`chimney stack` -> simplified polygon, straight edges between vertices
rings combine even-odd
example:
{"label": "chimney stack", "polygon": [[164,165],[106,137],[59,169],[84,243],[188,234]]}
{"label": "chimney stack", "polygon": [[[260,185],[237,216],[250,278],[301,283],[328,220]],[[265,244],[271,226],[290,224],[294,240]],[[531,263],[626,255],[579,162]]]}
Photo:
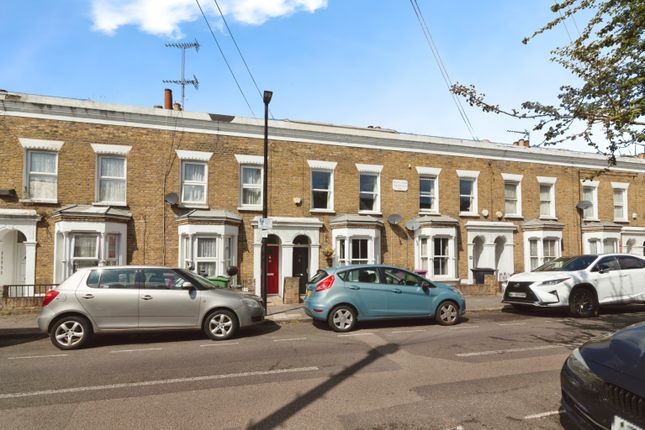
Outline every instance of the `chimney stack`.
{"label": "chimney stack", "polygon": [[524,139],[522,138],[512,144],[515,146],[517,146],[525,148],[529,148],[530,146],[529,141],[528,139]]}
{"label": "chimney stack", "polygon": [[173,109],[173,105],[172,90],[168,88],[165,89],[164,98],[164,109],[168,109],[169,110]]}

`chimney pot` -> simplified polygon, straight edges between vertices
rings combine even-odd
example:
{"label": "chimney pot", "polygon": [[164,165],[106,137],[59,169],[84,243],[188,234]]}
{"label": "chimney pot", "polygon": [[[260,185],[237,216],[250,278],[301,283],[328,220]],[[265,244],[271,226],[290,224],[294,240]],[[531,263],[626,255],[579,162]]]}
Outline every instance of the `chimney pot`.
{"label": "chimney pot", "polygon": [[528,139],[523,139],[523,138],[513,143],[513,145],[521,147],[528,148],[530,147],[530,144]]}
{"label": "chimney pot", "polygon": [[172,89],[166,88],[164,94],[164,109],[173,109],[172,93]]}
{"label": "chimney pot", "polygon": [[173,110],[178,111],[182,111],[182,107],[180,103],[174,103],[173,106]]}

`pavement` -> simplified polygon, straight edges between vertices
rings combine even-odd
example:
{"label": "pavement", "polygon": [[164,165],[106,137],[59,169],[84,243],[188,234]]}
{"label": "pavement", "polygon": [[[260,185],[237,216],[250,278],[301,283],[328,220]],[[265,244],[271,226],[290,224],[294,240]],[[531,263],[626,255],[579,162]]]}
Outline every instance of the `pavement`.
{"label": "pavement", "polygon": [[[282,323],[304,321],[309,321],[312,319],[304,313],[304,303],[296,304],[285,304],[277,303],[270,299],[266,319],[278,323]],[[37,329],[36,317],[39,310],[16,310],[11,312],[0,312],[0,328],[3,334],[9,334],[12,329]],[[473,312],[492,311],[500,311],[505,305],[501,303],[502,297],[501,293],[494,295],[466,295],[466,315]]]}

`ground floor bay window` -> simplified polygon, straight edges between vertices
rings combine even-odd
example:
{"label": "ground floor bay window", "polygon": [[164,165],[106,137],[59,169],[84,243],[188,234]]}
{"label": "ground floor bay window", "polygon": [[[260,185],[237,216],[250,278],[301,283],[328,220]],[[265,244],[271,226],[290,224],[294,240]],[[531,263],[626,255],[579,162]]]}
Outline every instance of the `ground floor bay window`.
{"label": "ground floor bay window", "polygon": [[415,232],[415,270],[430,279],[447,280],[457,280],[457,259],[456,242],[458,221],[454,219],[444,216],[424,216],[415,219],[419,227]]}
{"label": "ground floor bay window", "polygon": [[608,223],[593,222],[583,224],[582,229],[583,254],[604,254],[620,252],[622,226],[618,224]]}
{"label": "ground floor bay window", "polygon": [[380,263],[381,257],[380,253],[382,221],[374,217],[367,215],[340,215],[329,221],[332,228],[332,238],[334,253],[334,265],[361,264],[373,264]]}
{"label": "ground floor bay window", "polygon": [[226,275],[228,267],[237,265],[237,245],[241,218],[234,214],[223,210],[201,210],[197,209],[177,218],[179,239],[178,265],[206,277],[212,277]]}
{"label": "ground floor bay window", "polygon": [[[55,225],[54,280],[59,283],[78,270],[85,267],[89,267],[127,264],[126,252],[127,248],[127,223],[130,218],[129,212],[108,207],[98,209],[94,207],[75,206],[61,209],[54,214]],[[91,215],[96,215],[97,211],[103,215],[93,220]],[[79,221],[79,215],[84,217],[85,221]]]}
{"label": "ground floor bay window", "polygon": [[562,233],[565,225],[551,220],[533,219],[522,224],[523,236],[524,261],[525,271],[531,271],[545,263],[561,256],[562,244]]}

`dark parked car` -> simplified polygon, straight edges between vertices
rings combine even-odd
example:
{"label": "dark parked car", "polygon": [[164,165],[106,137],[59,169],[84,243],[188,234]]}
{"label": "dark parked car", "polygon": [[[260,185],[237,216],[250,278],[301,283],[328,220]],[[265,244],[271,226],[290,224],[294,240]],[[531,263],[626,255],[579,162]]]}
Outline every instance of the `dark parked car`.
{"label": "dark parked car", "polygon": [[620,330],[608,337],[590,341],[574,351],[567,359],[561,371],[562,405],[570,419],[579,427],[585,429],[615,429],[628,430],[645,429],[645,321]]}

